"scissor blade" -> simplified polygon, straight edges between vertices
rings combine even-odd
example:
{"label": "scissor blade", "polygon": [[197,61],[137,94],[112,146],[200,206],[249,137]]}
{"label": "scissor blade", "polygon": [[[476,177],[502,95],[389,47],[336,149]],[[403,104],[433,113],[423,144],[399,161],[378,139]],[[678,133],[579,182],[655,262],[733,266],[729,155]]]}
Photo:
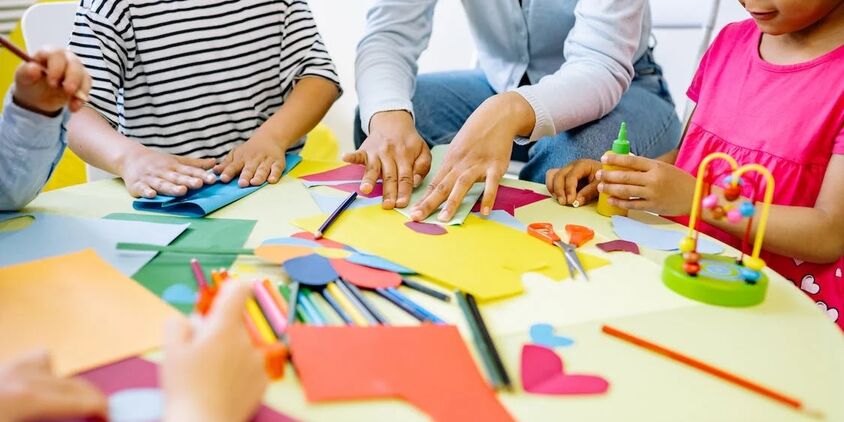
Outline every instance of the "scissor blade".
{"label": "scissor blade", "polygon": [[569,271],[573,279],[576,277],[575,270],[581,274],[588,281],[590,281],[589,277],[578,256],[576,253],[575,248],[569,245],[561,243],[561,248],[563,251],[567,261],[569,267]]}

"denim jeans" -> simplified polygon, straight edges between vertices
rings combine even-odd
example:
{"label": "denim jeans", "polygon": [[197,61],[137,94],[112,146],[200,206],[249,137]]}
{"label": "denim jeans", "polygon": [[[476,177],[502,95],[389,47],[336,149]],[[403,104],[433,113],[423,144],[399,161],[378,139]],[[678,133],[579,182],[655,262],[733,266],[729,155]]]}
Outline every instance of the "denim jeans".
{"label": "denim jeans", "polygon": [[[681,125],[660,69],[650,51],[635,64],[636,74],[629,90],[624,93],[615,109],[603,118],[552,136],[545,137],[525,146],[514,145],[513,159],[527,162],[520,174],[521,179],[543,183],[547,170],[564,166],[572,161],[583,158],[599,159],[611,146],[618,133],[621,122],[627,122],[632,152],[637,155],[655,158],[677,147],[681,134]],[[450,143],[471,114],[488,98],[496,94],[481,70],[455,71],[419,75],[413,101],[417,131],[430,146]],[[360,127],[360,117],[356,112],[355,143],[358,148],[366,138]]]}

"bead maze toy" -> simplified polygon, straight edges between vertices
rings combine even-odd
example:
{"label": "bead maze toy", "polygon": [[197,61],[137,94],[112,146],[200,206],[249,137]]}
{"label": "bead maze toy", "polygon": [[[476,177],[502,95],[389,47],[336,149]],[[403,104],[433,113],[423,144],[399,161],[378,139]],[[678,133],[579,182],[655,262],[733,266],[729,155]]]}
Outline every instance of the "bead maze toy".
{"label": "bead maze toy", "polygon": [[[743,307],[756,305],[764,300],[769,279],[762,271],[766,264],[759,256],[761,249],[774,190],[774,179],[766,168],[758,164],[751,164],[739,167],[735,159],[724,153],[714,153],[707,156],[699,166],[694,197],[689,222],[688,236],[682,239],[679,245],[680,253],[669,256],[664,263],[663,281],[666,286],[681,295],[705,303],[724,306]],[[697,253],[698,232],[696,228],[703,209],[709,211],[712,218],[719,220],[724,219],[735,225],[746,221],[740,257],[736,259],[731,257]],[[752,252],[747,256],[754,217],[757,211],[756,196],[757,186],[751,185],[753,193],[749,200],[740,199],[743,186],[752,182],[742,176],[753,171],[765,179],[764,197],[759,208],[759,222],[752,245]],[[721,205],[720,195],[711,191],[712,183],[725,175],[711,174],[709,167],[712,162],[719,159],[724,160],[730,165],[731,173],[722,179],[724,185],[723,198],[727,204]]]}

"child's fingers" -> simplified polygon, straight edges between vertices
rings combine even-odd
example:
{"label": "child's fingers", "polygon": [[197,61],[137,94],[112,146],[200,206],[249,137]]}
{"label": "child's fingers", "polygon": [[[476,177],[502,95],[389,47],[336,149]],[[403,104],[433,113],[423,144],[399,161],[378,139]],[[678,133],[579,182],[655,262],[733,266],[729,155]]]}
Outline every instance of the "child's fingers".
{"label": "child's fingers", "polygon": [[554,184],[554,180],[556,175],[561,169],[557,168],[552,168],[546,172],[545,182],[547,191],[553,195]]}
{"label": "child's fingers", "polygon": [[48,420],[97,416],[103,417],[107,415],[107,401],[104,395],[95,387],[86,381],[79,379],[50,378],[39,383],[38,392],[27,405],[27,415],[25,419]]}
{"label": "child's fingers", "polygon": [[216,164],[213,168],[212,171],[216,174],[218,175],[222,173],[233,160],[233,154],[234,153],[230,152],[224,158],[221,162]]}
{"label": "child's fingers", "polygon": [[241,320],[247,299],[250,297],[251,291],[249,284],[235,280],[230,280],[222,285],[221,289],[216,298],[210,312],[208,319],[209,326],[214,327],[220,327],[236,325],[242,326]]}
{"label": "child's fingers", "polygon": [[216,177],[214,174],[200,168],[195,167],[181,164],[176,166],[175,170],[180,173],[187,176],[198,179],[202,181],[206,184],[211,184],[216,181]]}
{"label": "child's fingers", "polygon": [[63,78],[62,87],[68,96],[72,96],[83,87],[87,74],[84,67],[76,56],[69,51],[65,51],[65,57],[67,64]]}
{"label": "child's fingers", "polygon": [[601,182],[597,187],[599,192],[605,193],[613,197],[625,199],[635,197],[647,197],[646,189],[640,186],[617,184],[612,184]]}
{"label": "child's fingers", "polygon": [[273,184],[278,182],[281,178],[286,164],[286,160],[275,160],[272,164],[270,169],[270,173],[267,179],[269,183]]}
{"label": "child's fingers", "polygon": [[179,163],[186,165],[203,169],[204,170],[209,170],[215,166],[216,162],[213,158],[207,158],[203,159],[180,156],[174,156]]}
{"label": "child's fingers", "polygon": [[571,204],[576,200],[577,192],[577,187],[582,179],[588,179],[591,175],[592,167],[583,161],[579,161],[574,163],[570,171],[566,174],[563,182],[564,190],[564,196],[567,204]]}
{"label": "child's fingers", "polygon": [[654,204],[650,201],[645,200],[641,199],[625,199],[610,197],[607,202],[612,206],[613,206],[629,210],[634,210],[649,211],[654,210]]}
{"label": "child's fingers", "polygon": [[223,183],[227,183],[234,179],[241,171],[243,169],[244,163],[241,159],[233,160],[228,163],[220,175],[220,179]]}
{"label": "child's fingers", "polygon": [[42,67],[35,63],[24,63],[17,69],[15,76],[15,82],[18,87],[23,87],[33,85],[43,78],[43,74]]}
{"label": "child's fingers", "polygon": [[171,353],[190,341],[193,335],[193,330],[189,321],[182,317],[173,317],[168,319],[165,325],[164,336],[164,349],[166,353]]}
{"label": "child's fingers", "polygon": [[134,197],[154,198],[156,195],[156,191],[153,189],[146,183],[142,181],[138,181],[131,184],[128,188],[130,194]]}
{"label": "child's fingers", "polygon": [[184,186],[191,189],[197,189],[203,186],[204,183],[202,179],[189,176],[176,171],[168,171],[161,177],[165,180],[175,185],[179,185]]}
{"label": "child's fingers", "polygon": [[601,163],[605,164],[623,167],[627,168],[631,170],[646,171],[650,170],[654,164],[654,160],[643,157],[629,155],[615,154],[605,154],[601,159]]}
{"label": "child's fingers", "polygon": [[14,367],[16,373],[23,374],[51,374],[51,366],[49,353],[47,349],[38,348],[16,357],[7,362],[9,367]]}
{"label": "child's fingers", "polygon": [[575,200],[578,206],[584,205],[596,199],[599,195],[598,188],[599,181],[594,180],[578,192]]}
{"label": "child's fingers", "polygon": [[260,164],[255,171],[254,175],[250,181],[251,185],[257,186],[267,181],[267,177],[269,176],[272,163],[272,159],[269,158],[260,163]]}
{"label": "child's fingers", "polygon": [[243,168],[241,171],[238,183],[240,187],[246,187],[250,186],[250,183],[260,162],[258,159],[253,158],[245,163]]}
{"label": "child's fingers", "polygon": [[634,186],[646,186],[647,182],[646,177],[644,172],[638,171],[610,170],[601,170],[598,177],[601,182],[609,184],[636,185]]}
{"label": "child's fingers", "polygon": [[145,182],[153,189],[160,194],[171,196],[184,196],[187,192],[188,188],[184,186],[174,184],[168,181],[158,177],[154,177],[149,180]]}
{"label": "child's fingers", "polygon": [[58,88],[64,76],[67,65],[67,58],[63,50],[53,50],[49,55],[46,66],[47,70],[47,81],[50,86],[54,88]]}

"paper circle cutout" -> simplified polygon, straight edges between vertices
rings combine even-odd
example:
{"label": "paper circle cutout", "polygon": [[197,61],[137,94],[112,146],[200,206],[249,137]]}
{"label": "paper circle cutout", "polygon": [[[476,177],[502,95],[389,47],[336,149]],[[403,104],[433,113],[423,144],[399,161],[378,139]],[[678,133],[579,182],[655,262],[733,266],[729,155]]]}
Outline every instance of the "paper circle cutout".
{"label": "paper circle cutout", "polygon": [[142,422],[157,421],[163,419],[164,399],[162,391],[157,388],[137,388],[119,391],[113,394],[109,398],[109,421],[114,422]]}
{"label": "paper circle cutout", "polygon": [[282,264],[288,260],[312,254],[313,252],[313,248],[300,246],[291,246],[279,244],[264,244],[255,249],[255,255],[265,261],[275,264]]}
{"label": "paper circle cutout", "polygon": [[315,253],[326,258],[333,259],[345,259],[352,255],[352,252],[345,249],[319,247],[314,249]]}
{"label": "paper circle cutout", "polygon": [[283,263],[283,267],[291,279],[304,285],[312,287],[322,287],[326,285],[330,282],[335,281],[339,276],[332,264],[327,258],[314,254],[295,258]]}
{"label": "paper circle cutout", "polygon": [[397,273],[368,267],[352,263],[345,260],[331,260],[331,265],[343,279],[359,287],[370,289],[398,287],[401,283],[401,278]]}

